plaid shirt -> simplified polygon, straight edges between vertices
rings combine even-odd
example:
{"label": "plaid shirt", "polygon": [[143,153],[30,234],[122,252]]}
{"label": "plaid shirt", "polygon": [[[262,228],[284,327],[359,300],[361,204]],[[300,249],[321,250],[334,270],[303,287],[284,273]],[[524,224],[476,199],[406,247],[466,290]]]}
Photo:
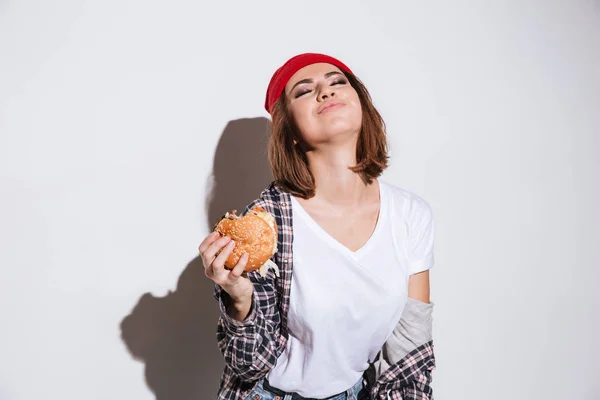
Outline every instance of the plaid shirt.
{"label": "plaid shirt", "polygon": [[[263,378],[274,367],[279,356],[285,348],[288,336],[288,315],[292,274],[292,246],[293,238],[291,200],[290,194],[279,189],[274,182],[260,194],[259,198],[246,207],[243,214],[247,213],[253,206],[259,206],[273,214],[278,226],[278,252],[273,256],[273,260],[280,268],[280,278],[276,277],[271,268],[264,278],[257,272],[247,273],[254,286],[253,300],[250,313],[244,321],[238,321],[228,316],[223,299],[227,294],[216,284],[214,294],[219,303],[221,312],[217,327],[218,345],[225,359],[225,368],[221,380],[217,400],[244,400],[255,387],[259,379]],[[365,371],[364,382],[369,389],[372,399],[379,400],[389,399],[396,400],[432,400],[431,373],[435,366],[433,345],[431,341],[416,348],[377,377]]]}

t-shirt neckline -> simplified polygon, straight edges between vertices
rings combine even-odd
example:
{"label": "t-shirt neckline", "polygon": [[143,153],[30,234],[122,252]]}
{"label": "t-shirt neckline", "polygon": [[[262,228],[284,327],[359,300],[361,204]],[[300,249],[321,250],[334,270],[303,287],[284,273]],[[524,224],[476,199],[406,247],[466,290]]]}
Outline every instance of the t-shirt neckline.
{"label": "t-shirt neckline", "polygon": [[380,180],[378,180],[379,188],[379,199],[380,205],[376,225],[371,235],[363,245],[358,249],[354,251],[343,244],[331,235],[315,221],[294,196],[291,196],[293,207],[293,212],[296,212],[307,224],[314,232],[333,247],[355,259],[364,253],[367,252],[376,240],[387,216],[387,199],[385,189],[385,184]]}

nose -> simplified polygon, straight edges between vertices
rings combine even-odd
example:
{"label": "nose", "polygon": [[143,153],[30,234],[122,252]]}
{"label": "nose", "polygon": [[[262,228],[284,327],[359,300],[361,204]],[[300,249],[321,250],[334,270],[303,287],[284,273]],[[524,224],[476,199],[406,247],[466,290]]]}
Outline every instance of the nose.
{"label": "nose", "polygon": [[318,100],[320,101],[324,101],[330,98],[331,97],[335,97],[335,92],[333,87],[328,85],[324,85],[321,89],[319,93]]}

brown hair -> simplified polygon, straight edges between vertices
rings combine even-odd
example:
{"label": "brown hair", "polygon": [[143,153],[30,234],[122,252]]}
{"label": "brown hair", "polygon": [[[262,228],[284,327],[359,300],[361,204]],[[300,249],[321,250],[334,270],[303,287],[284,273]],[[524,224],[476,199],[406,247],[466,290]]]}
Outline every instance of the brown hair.
{"label": "brown hair", "polygon": [[[268,148],[268,156],[274,179],[279,186],[284,190],[295,196],[307,199],[315,196],[315,185],[314,178],[308,168],[307,157],[301,146],[294,145],[294,139],[298,137],[295,124],[288,110],[286,97],[284,92],[275,103],[271,113],[272,117],[272,132],[269,139]],[[362,107],[362,125],[357,144],[357,165],[349,167],[353,172],[360,174],[362,179],[367,183],[371,183],[373,179],[379,177],[388,164],[388,152],[385,123],[373,104],[369,93],[363,83],[353,74],[343,71],[352,86],[357,92]]]}

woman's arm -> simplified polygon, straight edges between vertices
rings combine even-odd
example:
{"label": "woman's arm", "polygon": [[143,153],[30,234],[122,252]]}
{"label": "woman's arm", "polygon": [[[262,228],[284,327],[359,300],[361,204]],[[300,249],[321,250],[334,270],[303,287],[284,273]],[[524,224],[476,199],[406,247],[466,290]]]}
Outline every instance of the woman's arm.
{"label": "woman's arm", "polygon": [[218,345],[224,357],[225,362],[243,381],[253,381],[264,377],[274,366],[277,359],[276,348],[280,333],[280,317],[276,302],[277,295],[273,280],[269,279],[272,272],[264,279],[257,273],[250,273],[249,277],[255,286],[248,316],[240,321],[229,315],[227,294],[219,287],[215,285],[215,296],[219,302],[221,312],[217,326],[217,337]]}
{"label": "woman's arm", "polygon": [[228,315],[234,319],[238,321],[244,321],[248,316],[250,312],[253,301],[253,293],[235,302],[225,291],[223,301]]}
{"label": "woman's arm", "polygon": [[[224,357],[225,362],[239,378],[245,381],[253,381],[264,377],[275,365],[277,358],[277,348],[280,336],[280,329],[281,319],[277,302],[276,278],[272,270],[269,270],[267,276],[263,277],[256,271],[248,273],[248,278],[253,284],[253,292],[251,298],[245,305],[235,305],[223,289],[216,285],[214,295],[218,302],[221,311],[217,326],[217,335],[218,345]],[[242,215],[246,213],[255,205],[268,208],[258,200],[247,206]]]}
{"label": "woman's arm", "polygon": [[430,303],[430,291],[429,270],[428,270],[409,276],[408,291],[408,297],[418,300],[425,303]]}

